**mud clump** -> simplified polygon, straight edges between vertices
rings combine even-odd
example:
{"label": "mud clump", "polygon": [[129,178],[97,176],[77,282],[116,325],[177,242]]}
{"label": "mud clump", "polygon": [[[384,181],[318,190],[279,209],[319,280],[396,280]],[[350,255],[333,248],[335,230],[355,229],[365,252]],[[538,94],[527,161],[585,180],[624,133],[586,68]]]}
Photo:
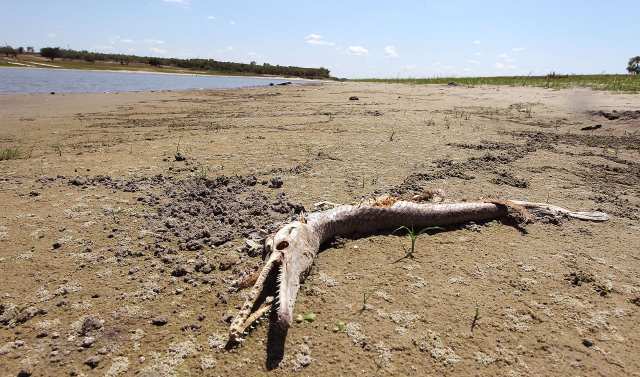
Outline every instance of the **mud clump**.
{"label": "mud clump", "polygon": [[[59,179],[67,179],[69,185],[81,187],[96,186],[101,186],[116,190],[127,192],[137,192],[161,185],[173,180],[172,178],[160,174],[150,177],[143,177],[127,179],[128,180],[113,178],[111,176],[99,175],[91,177],[85,176],[79,176],[68,178],[61,176],[56,177]],[[45,183],[42,178],[40,183]]]}
{"label": "mud clump", "polygon": [[496,177],[491,180],[492,183],[499,185],[506,185],[518,188],[525,188],[529,187],[528,181],[522,178],[515,176],[508,171],[504,171],[499,173]]}
{"label": "mud clump", "polygon": [[570,273],[565,276],[565,280],[571,283],[572,286],[580,286],[585,283],[591,283],[595,281],[595,279],[592,274],[582,271],[575,271]]}
{"label": "mud clump", "polygon": [[256,232],[268,233],[274,231],[276,226],[304,210],[302,206],[288,201],[284,192],[279,192],[274,198],[256,187],[256,177],[231,177],[222,176],[212,179],[188,179],[166,185],[162,197],[167,197],[156,206],[156,213],[148,217],[149,223],[155,228],[155,232],[177,241],[180,250],[198,250],[206,246],[219,246],[239,237],[248,237]]}
{"label": "mud clump", "polygon": [[627,110],[619,111],[615,110],[611,111],[606,111],[601,110],[597,111],[590,111],[589,114],[593,116],[606,118],[608,120],[635,120],[640,119],[640,110]]}

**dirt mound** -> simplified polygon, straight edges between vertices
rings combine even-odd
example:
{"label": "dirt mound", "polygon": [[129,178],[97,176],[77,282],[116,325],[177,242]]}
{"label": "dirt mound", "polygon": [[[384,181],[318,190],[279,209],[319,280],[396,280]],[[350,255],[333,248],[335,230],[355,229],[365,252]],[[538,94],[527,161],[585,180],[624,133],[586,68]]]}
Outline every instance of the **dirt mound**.
{"label": "dirt mound", "polygon": [[168,184],[164,188],[166,200],[161,200],[159,205],[154,205],[155,197],[149,198],[152,194],[140,198],[141,202],[152,203],[158,211],[148,219],[155,232],[177,240],[179,249],[197,250],[205,246],[218,246],[239,237],[248,237],[256,232],[270,233],[281,223],[305,209],[301,205],[288,201],[284,192],[279,192],[274,198],[256,187],[258,182],[254,176],[242,177],[231,177],[221,176],[214,179],[191,179]]}
{"label": "dirt mound", "polygon": [[601,110],[597,111],[590,111],[589,114],[593,116],[603,117],[609,120],[633,120],[640,119],[640,110],[625,110],[619,111],[615,110],[611,111],[606,111]]}
{"label": "dirt mound", "polygon": [[[256,176],[219,176],[211,179],[196,177],[181,179],[161,175],[125,179],[101,175],[92,177],[82,176],[67,178],[60,176],[56,178],[66,179],[69,185],[81,187],[100,186],[125,192],[144,192],[136,200],[141,204],[155,208],[156,212],[145,216],[149,226],[156,238],[166,246],[157,244],[155,248],[174,253],[173,244],[180,250],[199,250],[206,246],[219,246],[239,237],[257,236],[258,233],[266,234],[276,230],[278,225],[304,210],[303,206],[288,201],[283,191],[273,195],[274,189],[282,186],[282,180],[278,177],[272,178],[271,183],[264,181],[259,186]],[[273,180],[278,181],[281,185],[273,185]],[[270,188],[259,188],[268,184]]]}
{"label": "dirt mound", "polygon": [[[528,182],[509,173],[507,166],[512,163],[545,146],[544,142],[532,142],[523,145],[517,144],[484,141],[479,144],[465,144],[451,143],[447,145],[463,149],[500,151],[498,152],[487,152],[481,156],[467,158],[466,160],[456,161],[448,159],[441,159],[433,162],[434,168],[427,173],[423,172],[411,174],[399,185],[390,189],[388,193],[400,195],[416,194],[422,192],[424,184],[429,181],[440,179],[455,178],[466,180],[472,180],[476,178],[474,172],[483,171],[490,172],[496,175],[490,182],[500,185],[505,184],[515,187],[524,188],[528,187]],[[384,192],[376,192],[381,195]]]}

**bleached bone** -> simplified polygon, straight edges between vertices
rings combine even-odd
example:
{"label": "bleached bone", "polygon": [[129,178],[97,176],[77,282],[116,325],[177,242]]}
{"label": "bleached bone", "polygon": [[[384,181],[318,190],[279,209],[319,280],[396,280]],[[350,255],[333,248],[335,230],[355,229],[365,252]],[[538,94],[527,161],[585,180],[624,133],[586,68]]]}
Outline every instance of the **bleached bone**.
{"label": "bleached bone", "polygon": [[[597,222],[609,220],[608,216],[601,212],[575,212],[553,205],[520,201],[500,201],[435,204],[420,204],[384,197],[373,202],[356,206],[344,205],[327,210],[308,214],[306,218],[287,224],[264,242],[268,257],[246,301],[230,326],[229,341],[234,342],[242,341],[242,336],[258,318],[269,312],[273,305],[273,295],[267,296],[265,290],[265,284],[269,275],[274,268],[279,268],[277,279],[277,324],[283,328],[288,328],[292,323],[294,307],[300,284],[308,272],[322,244],[334,237],[355,234],[364,235],[405,226],[417,229],[432,226],[447,226],[465,223],[486,221],[508,217],[513,212],[520,213],[523,220],[529,220],[528,211],[536,216],[565,217]],[[267,297],[264,303],[257,301],[263,297]]]}

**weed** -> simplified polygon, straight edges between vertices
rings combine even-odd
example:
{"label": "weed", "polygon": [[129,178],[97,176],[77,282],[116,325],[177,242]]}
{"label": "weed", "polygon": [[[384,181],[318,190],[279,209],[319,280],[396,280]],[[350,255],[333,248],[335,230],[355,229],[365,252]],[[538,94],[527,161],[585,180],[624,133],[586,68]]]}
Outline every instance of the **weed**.
{"label": "weed", "polygon": [[63,149],[61,144],[57,143],[52,145],[53,150],[57,153],[60,158],[62,155]]}
{"label": "weed", "polygon": [[475,313],[471,323],[471,332],[472,334],[474,330],[477,325],[478,321],[480,320],[479,309],[477,302],[475,308]]}
{"label": "weed", "polygon": [[344,321],[338,320],[335,325],[333,329],[333,332],[345,332],[346,330],[346,324]]}
{"label": "weed", "polygon": [[115,224],[119,224],[119,222],[118,215],[122,212],[122,208],[120,207],[116,208],[110,208],[108,211],[112,217],[112,219]]}
{"label": "weed", "polygon": [[208,177],[209,170],[208,166],[200,164],[198,169],[196,172],[196,178],[200,180],[206,180]]}
{"label": "weed", "polygon": [[6,148],[0,149],[0,161],[11,160],[20,159],[22,155],[21,150],[17,147],[10,147]]}
{"label": "weed", "polygon": [[365,311],[368,308],[367,303],[367,293],[365,292],[363,292],[363,301],[361,311]]}
{"label": "weed", "polygon": [[406,231],[409,238],[411,242],[411,248],[408,250],[405,249],[405,255],[399,259],[394,262],[395,263],[407,258],[414,259],[415,247],[417,239],[421,234],[426,233],[430,231],[437,230],[442,230],[442,227],[428,227],[416,232],[413,227],[409,228],[405,226],[401,226],[392,233],[394,233],[402,230]]}

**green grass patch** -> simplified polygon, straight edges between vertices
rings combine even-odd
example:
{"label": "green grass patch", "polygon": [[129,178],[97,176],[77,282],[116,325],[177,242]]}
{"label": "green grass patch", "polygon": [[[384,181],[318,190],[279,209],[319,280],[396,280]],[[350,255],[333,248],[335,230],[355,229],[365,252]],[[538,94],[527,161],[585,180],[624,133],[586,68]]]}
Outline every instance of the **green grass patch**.
{"label": "green grass patch", "polygon": [[530,86],[547,88],[552,89],[561,89],[575,87],[585,87],[597,90],[601,90],[636,93],[640,92],[640,75],[624,75],[620,74],[616,75],[565,75],[552,74],[544,76],[511,76],[489,77],[449,77],[427,78],[385,79],[368,78],[364,79],[357,79],[351,81],[408,84],[420,85],[431,84],[446,84],[454,82],[460,85],[469,86],[496,85],[513,86]]}
{"label": "green grass patch", "polygon": [[0,148],[0,161],[20,159],[22,155],[20,149],[17,147],[9,147],[7,148]]}

